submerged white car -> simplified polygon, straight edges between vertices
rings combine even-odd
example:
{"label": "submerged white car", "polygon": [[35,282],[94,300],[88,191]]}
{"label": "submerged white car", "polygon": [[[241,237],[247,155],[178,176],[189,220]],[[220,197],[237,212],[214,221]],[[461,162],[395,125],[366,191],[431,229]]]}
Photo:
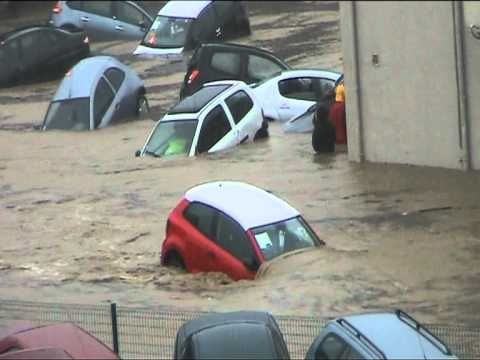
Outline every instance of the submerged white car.
{"label": "submerged white car", "polygon": [[303,114],[313,105],[320,100],[330,91],[334,88],[336,81],[340,78],[341,74],[333,71],[313,70],[286,70],[266,80],[252,86],[254,93],[261,102],[262,109],[266,118],[282,122],[286,122]]}
{"label": "submerged white car", "polygon": [[263,117],[262,110],[251,89],[244,82],[231,80],[229,81],[221,81],[204,84],[202,88],[192,95],[183,99],[172,108],[154,127],[142,149],[136,152],[136,156],[150,155],[157,157],[182,154],[192,156],[206,152],[211,153],[229,148],[247,141],[252,141],[256,138],[266,134],[268,123]]}
{"label": "submerged white car", "polygon": [[144,38],[135,51],[134,55],[149,57],[181,58],[184,51],[192,50],[202,43],[230,39],[251,33],[247,7],[243,1],[207,1],[203,0],[189,1],[175,1],[167,2],[161,9]]}

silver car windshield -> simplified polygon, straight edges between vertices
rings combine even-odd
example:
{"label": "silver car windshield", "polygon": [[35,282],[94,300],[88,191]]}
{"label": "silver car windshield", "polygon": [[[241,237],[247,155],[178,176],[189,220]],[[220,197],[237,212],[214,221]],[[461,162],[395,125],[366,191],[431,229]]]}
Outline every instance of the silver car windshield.
{"label": "silver car windshield", "polygon": [[176,48],[185,46],[188,31],[193,20],[194,19],[161,16],[157,16],[149,31],[143,39],[142,45],[155,48]]}
{"label": "silver car windshield", "polygon": [[184,154],[188,154],[192,145],[198,122],[197,120],[175,120],[177,121],[160,122],[156,127],[146,146],[145,153],[154,156],[166,156]]}
{"label": "silver car windshield", "polygon": [[50,105],[45,119],[43,129],[50,129],[73,130],[90,130],[90,98],[80,98],[58,101],[52,102]]}
{"label": "silver car windshield", "polygon": [[252,231],[266,261],[288,252],[299,249],[316,246],[319,241],[316,236],[306,224],[300,216],[288,220],[252,229]]}

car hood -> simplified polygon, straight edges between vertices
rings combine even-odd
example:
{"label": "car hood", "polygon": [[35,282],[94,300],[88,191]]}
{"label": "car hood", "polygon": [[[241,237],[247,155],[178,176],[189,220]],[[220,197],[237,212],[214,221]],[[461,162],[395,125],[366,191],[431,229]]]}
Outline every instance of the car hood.
{"label": "car hood", "polygon": [[258,270],[255,278],[259,278],[264,276],[269,273],[272,267],[275,267],[286,259],[296,255],[307,253],[314,251],[319,249],[321,247],[306,247],[308,248],[304,248],[292,251],[281,255],[263,263]]}
{"label": "car hood", "polygon": [[158,57],[168,59],[181,59],[185,47],[173,48],[153,48],[142,45],[138,45],[133,54],[140,57],[149,58],[154,58]]}

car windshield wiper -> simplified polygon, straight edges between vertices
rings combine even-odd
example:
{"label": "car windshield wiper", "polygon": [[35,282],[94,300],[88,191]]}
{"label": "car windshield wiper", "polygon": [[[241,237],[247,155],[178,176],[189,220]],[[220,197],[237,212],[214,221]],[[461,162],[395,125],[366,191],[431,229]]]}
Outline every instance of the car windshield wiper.
{"label": "car windshield wiper", "polygon": [[146,149],[145,154],[146,154],[150,155],[154,157],[162,157],[154,152],[147,150]]}

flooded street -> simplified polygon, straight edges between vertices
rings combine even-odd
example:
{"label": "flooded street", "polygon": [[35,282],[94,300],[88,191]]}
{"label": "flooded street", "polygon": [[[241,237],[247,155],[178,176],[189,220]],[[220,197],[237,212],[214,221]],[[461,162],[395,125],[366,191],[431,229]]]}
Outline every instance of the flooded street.
{"label": "flooded street", "polygon": [[[334,155],[314,155],[310,134],[283,134],[279,124],[271,123],[269,139],[239,146],[224,153],[189,159],[134,158],[134,154],[143,144],[154,123],[148,120],[130,122],[91,132],[41,132],[37,130],[60,80],[49,82],[0,90],[0,292],[2,298],[94,304],[111,300],[120,303],[181,309],[226,311],[236,309],[267,310],[275,314],[331,316],[358,311],[399,307],[428,322],[479,325],[480,253],[480,174],[430,168],[350,163],[343,147]],[[233,282],[221,274],[185,274],[160,266],[159,259],[167,217],[187,189],[199,183],[223,179],[244,181],[271,191],[297,208],[327,246],[270,262],[255,281]],[[266,47],[295,67],[342,69],[338,6],[334,2],[284,2],[274,8],[263,3],[250,5],[252,35],[234,42]],[[138,59],[130,55],[138,42],[118,42],[91,44],[95,53],[112,54],[133,67],[145,81],[153,118],[157,120],[176,102],[185,67],[185,63]]]}

